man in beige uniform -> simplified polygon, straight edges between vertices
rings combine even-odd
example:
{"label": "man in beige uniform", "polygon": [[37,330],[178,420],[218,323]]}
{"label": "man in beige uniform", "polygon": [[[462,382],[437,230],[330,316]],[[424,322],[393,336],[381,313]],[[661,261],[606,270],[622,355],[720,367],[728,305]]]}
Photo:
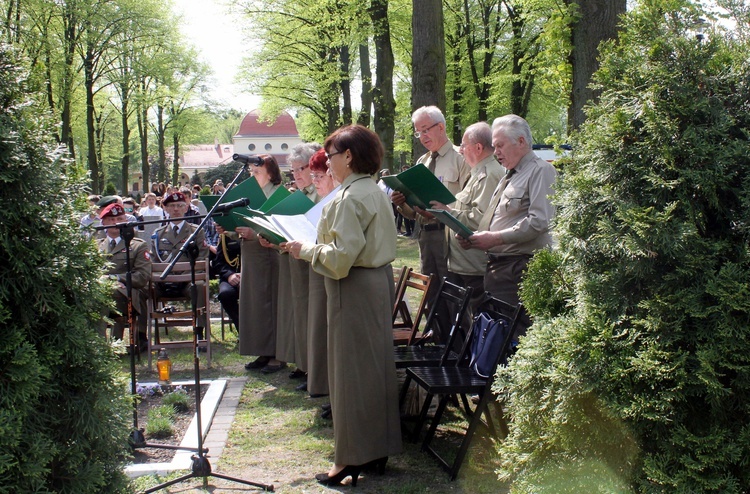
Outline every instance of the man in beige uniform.
{"label": "man in beige uniform", "polygon": [[[446,210],[472,231],[476,231],[483,216],[489,205],[491,197],[503,175],[504,171],[493,155],[491,128],[486,122],[479,122],[468,127],[464,134],[460,148],[462,155],[471,169],[471,175],[464,189],[455,195],[457,200],[451,208],[434,200],[431,204],[433,208]],[[484,277],[487,259],[483,252],[475,249],[468,250],[461,248],[456,237],[451,230],[446,230],[448,250],[448,280],[460,286],[470,286],[473,290],[470,311],[471,315],[484,294]],[[465,324],[472,319],[467,316]]]}
{"label": "man in beige uniform", "polygon": [[[518,291],[523,272],[531,257],[537,250],[550,246],[552,241],[549,229],[554,210],[549,198],[557,175],[553,165],[539,158],[532,150],[532,138],[529,125],[524,119],[515,115],[506,115],[495,120],[492,127],[495,156],[508,171],[493,195],[489,206],[480,223],[478,231],[467,240],[458,240],[463,248],[479,249],[486,252],[488,259],[484,280],[484,288],[494,296],[509,303],[518,304]],[[516,334],[524,334],[529,322],[525,320]]]}
{"label": "man in beige uniform", "polygon": [[[428,151],[418,159],[417,164],[425,164],[430,170],[445,186],[454,195],[462,190],[470,175],[470,169],[465,162],[457,147],[452,144],[446,133],[446,120],[440,109],[434,106],[418,108],[411,117],[415,130],[414,134]],[[399,192],[393,192],[390,198],[404,218],[415,219],[419,225],[418,240],[420,250],[421,270],[422,274],[434,274],[437,279],[427,296],[432,299],[442,278],[448,276],[447,255],[447,244],[444,225],[419,208],[413,209],[405,201],[405,196]],[[446,318],[440,317],[441,334],[446,334],[449,330]]]}

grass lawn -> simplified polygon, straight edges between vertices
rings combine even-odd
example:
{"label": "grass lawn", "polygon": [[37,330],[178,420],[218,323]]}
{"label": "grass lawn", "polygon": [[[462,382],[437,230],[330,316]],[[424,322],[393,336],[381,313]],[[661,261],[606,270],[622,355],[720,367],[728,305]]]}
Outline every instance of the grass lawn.
{"label": "grass lawn", "polygon": [[[274,485],[276,493],[329,492],[314,480],[314,474],[325,471],[331,466],[333,454],[333,431],[331,422],[320,418],[320,405],[327,402],[326,398],[311,399],[307,394],[294,390],[299,381],[288,379],[288,370],[269,375],[246,371],[243,366],[250,358],[237,354],[237,336],[228,329],[222,341],[219,324],[213,324],[213,359],[211,368],[206,368],[205,358],[201,359],[201,377],[205,379],[238,376],[249,376],[227,442],[218,463],[212,465],[213,471],[255,482]],[[479,429],[456,481],[451,482],[435,460],[420,451],[420,445],[405,441],[403,453],[389,459],[385,475],[369,474],[361,477],[356,490],[362,493],[507,493],[507,487],[498,481],[494,472],[499,463],[494,442],[483,430]],[[253,492],[259,489],[211,477],[205,490],[202,486],[202,479],[194,479],[174,485],[162,492],[182,493],[189,492]],[[436,440],[449,451],[456,451],[459,434],[465,424],[461,415],[452,410],[444,433]],[[193,361],[191,352],[187,349],[170,351],[173,364],[173,379],[193,379]],[[397,258],[394,269],[406,265],[418,269],[419,259],[416,241],[399,237]],[[137,367],[139,381],[156,380],[155,369],[149,373],[145,359]],[[166,480],[151,477],[137,479],[136,488],[143,489]],[[170,329],[170,338],[186,339],[190,332]],[[351,486],[335,489],[349,491]],[[123,371],[129,370],[123,360]]]}

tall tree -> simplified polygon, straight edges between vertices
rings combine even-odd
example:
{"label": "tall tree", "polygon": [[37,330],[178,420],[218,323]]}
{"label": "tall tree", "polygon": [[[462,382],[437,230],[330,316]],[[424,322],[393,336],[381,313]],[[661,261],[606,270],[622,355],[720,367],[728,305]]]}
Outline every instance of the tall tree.
{"label": "tall tree", "polygon": [[393,170],[393,157],[395,126],[395,113],[396,107],[393,83],[394,57],[391,42],[390,24],[388,17],[388,0],[371,0],[369,12],[372,23],[376,56],[376,79],[373,91],[374,115],[374,129],[382,141],[385,151],[383,167]]}
{"label": "tall tree", "polygon": [[[446,64],[443,6],[442,0],[412,0],[412,111],[423,106],[434,105],[445,111],[446,101],[445,91],[447,70]],[[424,153],[425,149],[418,139],[413,139],[413,156],[418,156]]]}
{"label": "tall tree", "polygon": [[598,68],[599,45],[602,41],[616,38],[620,16],[625,13],[627,0],[565,0],[568,4],[574,6],[576,14],[571,26],[572,49],[569,58],[572,71],[572,84],[570,105],[568,109],[568,125],[571,130],[577,129],[585,120],[583,109],[586,104],[595,101],[597,94],[595,90],[589,86],[593,74]]}

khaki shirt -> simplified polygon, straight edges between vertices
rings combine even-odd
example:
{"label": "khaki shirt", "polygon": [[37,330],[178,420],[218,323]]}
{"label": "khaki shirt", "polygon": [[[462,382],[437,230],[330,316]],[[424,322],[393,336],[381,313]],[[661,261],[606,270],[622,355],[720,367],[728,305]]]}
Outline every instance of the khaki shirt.
{"label": "khaki shirt", "polygon": [[[173,257],[182,247],[185,242],[199,226],[189,223],[183,220],[180,225],[179,235],[174,233],[174,229],[175,225],[171,222],[166,225],[155,230],[156,239],[151,247],[151,252],[154,262],[171,262]],[[198,232],[195,238],[199,251],[197,259],[201,260],[208,258],[209,252],[208,245],[205,238],[205,234],[201,228]],[[183,255],[180,260],[186,262],[190,259]]]}
{"label": "khaki shirt", "polygon": [[392,208],[386,197],[370,175],[353,173],[345,179],[335,197],[324,207],[317,231],[319,244],[304,243],[299,257],[310,262],[313,270],[321,275],[334,279],[341,279],[347,277],[352,267],[375,268],[383,266],[393,261],[396,255],[396,232],[394,226]]}
{"label": "khaki shirt", "polygon": [[309,199],[315,203],[319,202],[321,198],[320,198],[314,185],[315,184],[312,184],[302,189],[302,191]]}
{"label": "khaki shirt", "polygon": [[[459,152],[459,148],[453,145],[450,141],[446,141],[438,151],[438,157],[435,166],[435,175],[452,194],[456,194],[461,191],[469,178],[471,173],[471,168],[466,163],[463,156]],[[410,219],[414,219],[416,215],[415,211],[405,202],[399,209],[403,216]],[[431,154],[429,151],[418,159],[416,164],[423,164],[429,167]],[[437,220],[428,220],[421,216],[419,216],[420,223],[433,223]]]}
{"label": "khaki shirt", "polygon": [[549,163],[543,160],[530,150],[515,167],[515,172],[507,183],[502,179],[491,202],[498,205],[486,214],[491,218],[483,217],[482,225],[489,220],[489,230],[500,232],[503,244],[492,248],[490,252],[496,254],[518,255],[523,254],[530,255],[542,248],[551,245],[552,239],[549,230],[550,222],[554,215],[554,209],[549,199],[557,174],[555,168]]}
{"label": "khaki shirt", "polygon": [[[451,214],[472,230],[476,231],[482,218],[490,203],[491,198],[500,181],[504,174],[504,170],[492,154],[481,161],[472,169],[470,178],[463,190],[455,195],[457,199],[452,208]],[[455,232],[446,228],[446,232],[448,243],[448,268],[451,272],[464,275],[483,275],[486,268],[486,254],[478,249],[463,249],[455,237]]]}
{"label": "khaki shirt", "polygon": [[[136,237],[131,240],[130,247],[130,253],[131,275],[132,288],[137,289],[146,287],[149,281],[151,274],[151,263],[148,245],[146,242]],[[98,249],[107,256],[110,266],[106,273],[108,275],[116,275],[119,282],[126,283],[126,248],[124,240],[121,237],[112,251],[110,248],[110,237],[106,237],[98,241]]]}

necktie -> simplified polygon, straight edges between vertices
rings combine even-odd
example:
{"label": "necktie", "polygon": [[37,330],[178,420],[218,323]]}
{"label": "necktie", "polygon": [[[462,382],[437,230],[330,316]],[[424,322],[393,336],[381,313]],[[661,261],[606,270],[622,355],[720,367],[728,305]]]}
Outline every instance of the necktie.
{"label": "necktie", "polygon": [[480,222],[477,231],[485,231],[489,230],[495,211],[500,201],[503,192],[507,186],[511,178],[515,173],[517,169],[513,168],[507,172],[503,180],[499,185],[492,197],[491,201]]}
{"label": "necktie", "polygon": [[434,174],[436,169],[436,161],[440,154],[436,151],[431,153],[430,158],[430,162],[428,168],[430,172]]}
{"label": "necktie", "polygon": [[116,244],[116,243],[115,239],[111,239],[109,243],[109,249],[110,253],[114,251]]}
{"label": "necktie", "polygon": [[174,227],[174,232],[175,236],[179,235],[179,227],[177,226]]}

